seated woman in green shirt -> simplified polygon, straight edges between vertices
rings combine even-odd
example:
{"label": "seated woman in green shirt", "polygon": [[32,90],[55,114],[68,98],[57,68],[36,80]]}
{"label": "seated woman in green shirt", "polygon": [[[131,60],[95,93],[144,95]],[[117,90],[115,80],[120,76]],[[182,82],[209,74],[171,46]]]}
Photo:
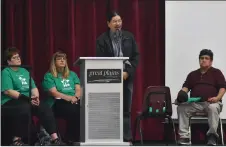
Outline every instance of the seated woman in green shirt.
{"label": "seated woman in green shirt", "polygon": [[61,52],[56,52],[52,57],[49,70],[45,75],[44,78],[42,85],[43,85],[44,90],[48,92],[50,96],[46,99],[46,101],[52,108],[54,112],[56,117],[64,118],[67,122],[66,136],[67,142],[73,145],[77,145],[75,143],[80,141],[80,107],[79,103],[80,95],[80,81],[78,77],[75,72],[69,70],[67,62],[67,58],[65,53]]}
{"label": "seated woman in green shirt", "polygon": [[26,69],[19,67],[14,66],[21,66],[21,59],[19,55],[19,52],[15,47],[6,49],[5,54],[5,58],[7,62],[10,67],[4,68],[1,73],[1,79],[2,83],[1,92],[1,108],[3,116],[7,116],[9,120],[10,124],[7,124],[10,126],[13,137],[13,141],[12,146],[19,146],[24,145],[22,138],[27,129],[28,125],[28,118],[30,112],[38,117],[41,123],[50,135],[52,140],[51,143],[53,145],[64,145],[60,140],[57,135],[56,125],[54,116],[52,111],[45,103],[40,103],[39,96],[39,92],[32,78],[31,83],[31,98],[30,93],[29,79],[30,79],[29,73]]}

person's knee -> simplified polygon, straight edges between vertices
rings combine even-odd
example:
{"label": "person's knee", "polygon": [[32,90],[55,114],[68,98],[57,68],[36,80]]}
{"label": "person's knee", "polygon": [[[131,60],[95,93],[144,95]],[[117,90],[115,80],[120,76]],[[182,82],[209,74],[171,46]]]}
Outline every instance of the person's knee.
{"label": "person's knee", "polygon": [[71,104],[67,109],[66,113],[69,117],[73,116],[77,117],[80,116],[80,105],[75,104]]}
{"label": "person's knee", "polygon": [[177,110],[178,113],[185,112],[186,109],[185,108],[183,105],[178,105]]}
{"label": "person's knee", "polygon": [[31,108],[30,104],[24,104],[20,106],[17,106],[16,110],[15,108],[15,114],[19,116],[26,116],[30,115],[31,112]]}
{"label": "person's knee", "polygon": [[39,110],[40,114],[43,115],[51,117],[54,116],[51,108],[44,104],[45,103],[40,103]]}
{"label": "person's knee", "polygon": [[220,113],[220,109],[218,105],[216,104],[210,104],[208,107],[208,113],[220,114],[218,113]]}

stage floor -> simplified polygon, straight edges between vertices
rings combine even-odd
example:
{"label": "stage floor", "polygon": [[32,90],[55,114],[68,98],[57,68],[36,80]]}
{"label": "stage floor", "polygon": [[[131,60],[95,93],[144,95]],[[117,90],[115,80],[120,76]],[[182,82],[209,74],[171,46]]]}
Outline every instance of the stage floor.
{"label": "stage floor", "polygon": [[[163,146],[167,146],[165,145],[167,144],[162,141],[144,141],[144,144],[142,145],[141,144],[139,141],[137,141],[133,143],[133,146]],[[205,141],[201,140],[203,141],[197,141],[192,144],[192,146],[207,146]],[[174,144],[176,143],[170,142],[169,142],[168,146],[178,146]],[[218,143],[218,146],[222,146],[221,143],[221,141],[219,145]]]}

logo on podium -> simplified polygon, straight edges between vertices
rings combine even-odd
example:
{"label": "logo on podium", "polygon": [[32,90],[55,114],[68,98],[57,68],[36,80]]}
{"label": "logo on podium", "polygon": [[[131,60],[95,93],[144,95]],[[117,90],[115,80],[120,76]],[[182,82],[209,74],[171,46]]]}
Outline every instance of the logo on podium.
{"label": "logo on podium", "polygon": [[121,73],[121,69],[87,69],[87,83],[120,83],[122,82],[121,75],[122,77]]}

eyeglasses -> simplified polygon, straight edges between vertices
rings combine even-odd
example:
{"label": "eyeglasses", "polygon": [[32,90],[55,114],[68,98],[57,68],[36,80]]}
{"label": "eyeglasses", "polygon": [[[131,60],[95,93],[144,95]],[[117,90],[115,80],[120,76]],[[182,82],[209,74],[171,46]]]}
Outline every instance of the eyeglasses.
{"label": "eyeglasses", "polygon": [[17,59],[18,61],[20,58],[20,56],[13,56],[12,59],[15,60]]}

